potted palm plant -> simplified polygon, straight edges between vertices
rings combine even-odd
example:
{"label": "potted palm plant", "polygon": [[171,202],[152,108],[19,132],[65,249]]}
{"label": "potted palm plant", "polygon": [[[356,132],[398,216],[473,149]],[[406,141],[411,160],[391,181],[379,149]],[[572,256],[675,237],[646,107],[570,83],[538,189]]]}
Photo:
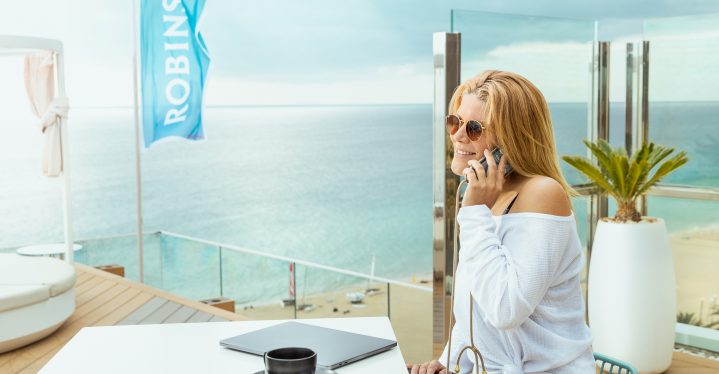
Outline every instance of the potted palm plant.
{"label": "potted palm plant", "polygon": [[636,206],[636,200],[670,173],[686,163],[688,159],[684,151],[671,156],[675,149],[647,142],[629,158],[624,148],[614,148],[602,139],[595,143],[584,140],[585,144],[596,159],[596,164],[585,157],[575,156],[562,156],[563,160],[583,174],[593,183],[601,194],[608,194],[616,200],[617,208],[615,216],[599,219],[594,237],[588,281],[588,305],[589,323],[594,339],[593,350],[629,362],[642,373],[661,373],[671,365],[676,323],[676,287],[673,262],[665,223],[660,217],[642,217]]}

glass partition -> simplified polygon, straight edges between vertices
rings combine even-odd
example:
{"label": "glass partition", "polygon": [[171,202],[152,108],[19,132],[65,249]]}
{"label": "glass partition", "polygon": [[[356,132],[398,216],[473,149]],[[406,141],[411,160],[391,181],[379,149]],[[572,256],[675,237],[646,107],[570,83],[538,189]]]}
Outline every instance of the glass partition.
{"label": "glass partition", "polygon": [[[236,313],[251,319],[288,319],[386,316],[390,318],[406,358],[416,362],[431,355],[431,345],[424,343],[431,340],[431,290],[429,277],[412,276],[403,282],[375,278],[370,275],[309,263],[297,263],[289,258],[283,258],[250,250],[170,233],[154,233],[144,235],[145,250],[144,255],[145,279],[146,284],[192,300],[202,300],[223,297],[234,300]],[[138,281],[136,239],[134,234],[96,239],[82,240],[83,250],[77,252],[76,261],[91,266],[115,264],[124,266],[127,279]],[[6,248],[0,252],[12,252],[15,248]]]}
{"label": "glass partition", "polygon": [[[651,19],[643,22],[643,38],[649,41],[649,77],[648,86],[649,108],[649,140],[688,152],[689,162],[666,178],[662,183],[686,185],[690,188],[719,188],[719,154],[716,150],[719,139],[716,133],[719,123],[719,72],[716,68],[719,63],[719,13],[695,16]],[[669,233],[677,283],[677,342],[719,352],[719,310],[717,306],[718,284],[715,266],[719,261],[719,238],[716,234],[719,221],[719,190],[714,191],[715,201],[697,200],[651,196],[647,200],[648,214],[665,219]]]}
{"label": "glass partition", "polygon": [[[719,262],[719,201],[705,201],[656,197],[648,197],[649,215],[664,219],[669,233],[670,247],[673,255],[677,285],[677,308],[678,322],[719,330],[719,274],[716,267]],[[712,335],[715,345],[714,350],[719,349],[719,331],[714,331]]]}
{"label": "glass partition", "polygon": [[650,122],[649,139],[658,143],[670,145],[678,149],[687,151],[690,161],[683,167],[666,178],[665,183],[719,187],[719,152],[715,149],[719,143],[719,90],[719,69],[719,14],[696,16],[652,19],[644,21],[644,39],[650,41],[649,106],[649,116]]}
{"label": "glass partition", "polygon": [[[487,69],[505,70],[519,73],[534,83],[544,95],[550,106],[558,154],[587,154],[586,149],[580,140],[587,138],[592,109],[592,66],[595,35],[595,22],[589,21],[457,10],[452,12],[452,32],[461,32],[461,81],[465,80]],[[570,184],[585,182],[582,177],[562,161],[562,170]]]}
{"label": "glass partition", "polygon": [[296,318],[296,298],[290,292],[291,284],[295,278],[291,271],[290,263],[281,260],[244,253],[220,247],[221,261],[221,282],[222,296],[235,300],[237,313],[253,319],[289,319]]}
{"label": "glass partition", "polygon": [[[84,247],[75,253],[76,262],[92,266],[109,265],[122,265],[125,269],[125,278],[139,282],[137,242],[137,236],[133,234],[119,236],[80,240],[75,241]],[[145,282],[149,285],[161,288],[163,276],[160,272],[161,266],[160,238],[159,234],[147,234],[142,237],[146,247],[144,252]]]}
{"label": "glass partition", "polygon": [[[421,289],[395,284],[388,284],[388,296],[389,300],[388,313],[396,336],[406,362],[426,362],[427,358],[436,359],[433,355],[432,334],[432,315],[433,309],[431,293]],[[414,278],[411,283],[418,286],[431,287],[431,281],[428,276],[426,279]]]}
{"label": "glass partition", "polygon": [[333,272],[318,268],[297,265],[297,318],[321,318],[354,317],[388,316],[388,284],[373,281],[369,279]]}

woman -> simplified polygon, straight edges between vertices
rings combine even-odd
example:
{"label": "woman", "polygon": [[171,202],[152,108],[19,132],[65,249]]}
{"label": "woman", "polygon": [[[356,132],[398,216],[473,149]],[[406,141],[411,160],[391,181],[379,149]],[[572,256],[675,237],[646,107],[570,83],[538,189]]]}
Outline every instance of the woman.
{"label": "woman", "polygon": [[[591,346],[592,339],[584,318],[584,304],[581,292],[579,275],[583,267],[582,246],[579,239],[570,199],[575,193],[563,178],[559,165],[548,106],[541,92],[530,82],[517,74],[498,71],[487,71],[459,86],[452,98],[446,123],[455,150],[451,168],[455,174],[465,176],[468,183],[457,219],[460,227],[460,250],[456,278],[452,339],[439,359],[411,367],[411,373],[447,373],[447,351],[452,372],[458,362],[461,373],[473,372],[476,358],[469,348],[458,354],[464,348],[473,344],[481,354],[488,372],[512,374],[529,373],[594,373],[595,369]],[[498,146],[505,154],[497,166],[489,153]],[[487,155],[488,168],[486,173],[479,160]],[[502,171],[508,163],[514,169],[506,177]]]}

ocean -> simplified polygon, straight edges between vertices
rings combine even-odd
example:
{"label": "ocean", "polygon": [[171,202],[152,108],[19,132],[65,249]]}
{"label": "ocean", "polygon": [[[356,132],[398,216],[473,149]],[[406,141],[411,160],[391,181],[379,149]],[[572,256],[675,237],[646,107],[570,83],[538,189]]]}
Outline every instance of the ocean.
{"label": "ocean", "polygon": [[[371,257],[376,256],[376,275],[401,280],[415,275],[428,276],[432,271],[432,166],[431,105],[367,106],[213,107],[206,109],[205,126],[208,140],[198,143],[177,141],[157,144],[142,154],[143,211],[145,232],[163,230],[366,273],[370,270]],[[73,207],[75,237],[79,240],[134,233],[135,229],[135,164],[133,114],[130,108],[72,109],[70,116]],[[33,131],[17,135],[36,138],[0,141],[0,248],[63,240],[60,182],[40,176],[38,139]],[[705,186],[719,186],[718,125],[719,103],[652,103],[650,138],[689,152],[690,163],[668,178],[666,182]],[[551,105],[559,154],[587,154],[580,140],[586,137],[586,104],[562,103]],[[671,232],[697,228],[719,222],[718,209],[686,210],[686,200],[652,199],[650,213],[661,212]],[[611,141],[615,144],[623,144],[623,106],[616,104],[612,106]],[[586,225],[586,205],[583,199],[574,200],[582,234]],[[583,178],[562,162],[563,171],[571,183],[582,182]],[[16,142],[32,145],[18,151]],[[9,126],[34,126],[29,124],[5,123]]]}

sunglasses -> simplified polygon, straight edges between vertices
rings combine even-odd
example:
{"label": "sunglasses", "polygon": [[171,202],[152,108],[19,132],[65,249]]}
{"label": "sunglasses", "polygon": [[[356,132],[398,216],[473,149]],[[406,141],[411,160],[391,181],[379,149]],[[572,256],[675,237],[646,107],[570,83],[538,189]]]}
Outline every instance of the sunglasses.
{"label": "sunglasses", "polygon": [[451,114],[446,117],[446,128],[449,134],[453,135],[461,128],[463,124],[466,124],[465,129],[467,135],[470,140],[474,141],[478,140],[481,135],[486,128],[485,125],[478,121],[474,120],[470,120],[465,122],[461,117],[455,114]]}

